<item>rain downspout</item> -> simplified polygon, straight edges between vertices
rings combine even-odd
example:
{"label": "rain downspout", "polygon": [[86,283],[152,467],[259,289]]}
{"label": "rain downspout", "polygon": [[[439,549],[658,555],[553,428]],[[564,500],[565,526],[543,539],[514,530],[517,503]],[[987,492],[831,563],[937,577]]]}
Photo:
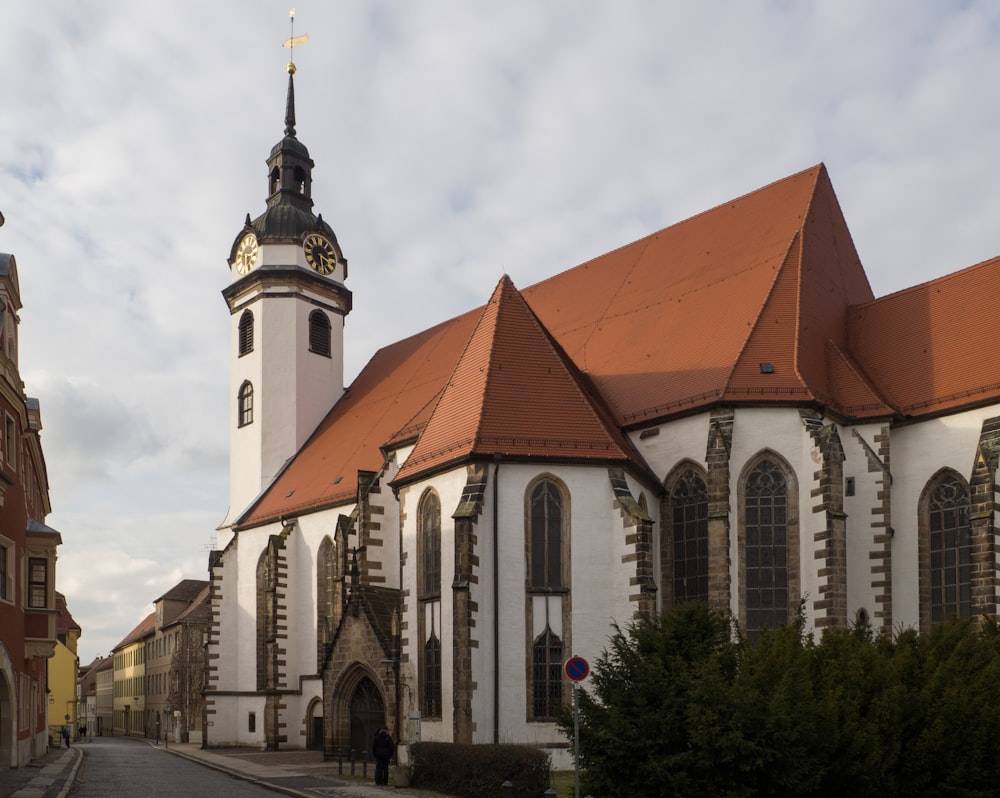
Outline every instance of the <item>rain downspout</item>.
{"label": "rain downspout", "polygon": [[499,630],[500,624],[499,603],[499,552],[498,533],[499,529],[498,516],[499,472],[501,457],[500,453],[494,453],[494,462],[493,525],[493,561],[494,581],[493,586],[494,624],[493,628],[494,660],[493,731],[493,740],[496,745],[500,742],[499,737],[500,721],[499,717],[500,707],[500,637]]}

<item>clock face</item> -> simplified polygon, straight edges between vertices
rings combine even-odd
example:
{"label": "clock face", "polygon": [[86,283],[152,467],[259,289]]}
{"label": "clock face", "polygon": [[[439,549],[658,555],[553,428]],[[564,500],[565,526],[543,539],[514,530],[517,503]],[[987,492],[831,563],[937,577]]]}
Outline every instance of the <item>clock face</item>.
{"label": "clock face", "polygon": [[304,249],[307,262],[313,269],[321,274],[328,275],[334,271],[337,264],[336,253],[331,243],[321,235],[311,234],[305,239]]}
{"label": "clock face", "polygon": [[239,274],[244,275],[253,269],[256,263],[258,252],[258,243],[256,237],[253,233],[247,233],[240,241],[238,246],[234,263]]}

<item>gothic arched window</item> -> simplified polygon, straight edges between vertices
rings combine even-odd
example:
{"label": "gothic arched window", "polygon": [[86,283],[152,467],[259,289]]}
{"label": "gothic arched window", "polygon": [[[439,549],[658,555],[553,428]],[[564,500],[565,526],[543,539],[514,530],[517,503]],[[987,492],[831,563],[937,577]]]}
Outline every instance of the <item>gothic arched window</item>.
{"label": "gothic arched window", "polygon": [[319,310],[313,310],[309,316],[309,351],[327,357],[331,357],[331,324],[326,314]]}
{"label": "gothic arched window", "polygon": [[789,580],[789,491],[785,473],[776,460],[766,457],[758,462],[746,476],[743,493],[743,510],[744,534],[743,568],[746,633],[754,638],[763,628],[776,628],[788,622],[790,597]]}
{"label": "gothic arched window", "polygon": [[556,484],[550,480],[542,479],[533,489],[530,496],[528,509],[530,546],[529,551],[529,583],[532,588],[563,588],[562,562],[563,526],[564,521],[562,496]]}
{"label": "gothic arched window", "polygon": [[252,311],[246,309],[240,317],[238,328],[238,353],[241,357],[253,351],[254,345],[254,317]]}
{"label": "gothic arched window", "polygon": [[921,524],[927,531],[925,572],[928,572],[930,621],[937,623],[953,618],[969,618],[972,614],[971,587],[971,555],[970,492],[964,481],[955,473],[947,471],[933,479],[924,492],[925,518]]}
{"label": "gothic arched window", "polygon": [[668,481],[668,490],[665,510],[664,527],[669,531],[664,560],[671,566],[670,583],[672,589],[671,597],[674,604],[689,601],[708,602],[708,504],[706,481],[695,468],[688,466],[677,477]]}
{"label": "gothic arched window", "polygon": [[419,505],[417,523],[417,590],[420,613],[418,626],[423,644],[422,656],[419,669],[421,705],[425,717],[440,718],[442,710],[442,648],[440,638],[440,622],[442,579],[442,554],[441,509],[440,499],[432,490],[424,494]]}
{"label": "gothic arched window", "polygon": [[253,422],[253,385],[248,381],[244,381],[240,387],[238,394],[238,426],[241,427],[248,425]]}

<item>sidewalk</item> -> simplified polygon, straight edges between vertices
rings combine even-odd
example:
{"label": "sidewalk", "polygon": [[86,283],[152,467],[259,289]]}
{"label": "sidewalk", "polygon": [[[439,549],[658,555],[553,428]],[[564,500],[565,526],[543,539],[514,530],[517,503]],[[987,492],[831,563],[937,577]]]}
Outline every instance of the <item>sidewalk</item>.
{"label": "sidewalk", "polygon": [[425,790],[387,786],[375,786],[373,781],[374,765],[369,762],[367,780],[361,778],[361,764],[356,765],[356,777],[349,776],[349,763],[344,763],[344,775],[338,773],[338,761],[324,761],[321,752],[297,750],[270,752],[241,748],[203,749],[197,744],[171,744],[168,750],[170,754],[181,756],[253,783],[258,783],[288,795],[312,798],[319,796],[335,796],[339,798],[386,798],[387,791],[408,798],[448,798],[442,794]]}
{"label": "sidewalk", "polygon": [[82,750],[77,744],[68,749],[51,747],[44,756],[23,767],[0,771],[0,798],[65,798],[72,784],[83,757]]}

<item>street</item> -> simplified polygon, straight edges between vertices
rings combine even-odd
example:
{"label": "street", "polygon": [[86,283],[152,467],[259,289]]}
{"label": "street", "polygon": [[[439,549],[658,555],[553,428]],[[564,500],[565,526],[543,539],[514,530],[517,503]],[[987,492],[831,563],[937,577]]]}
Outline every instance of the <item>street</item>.
{"label": "street", "polygon": [[84,750],[84,761],[77,774],[77,781],[68,794],[74,798],[120,798],[138,796],[145,798],[203,798],[208,795],[214,798],[273,798],[275,792],[170,753],[145,741],[131,738],[111,737],[96,737],[78,745]]}

